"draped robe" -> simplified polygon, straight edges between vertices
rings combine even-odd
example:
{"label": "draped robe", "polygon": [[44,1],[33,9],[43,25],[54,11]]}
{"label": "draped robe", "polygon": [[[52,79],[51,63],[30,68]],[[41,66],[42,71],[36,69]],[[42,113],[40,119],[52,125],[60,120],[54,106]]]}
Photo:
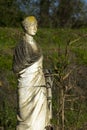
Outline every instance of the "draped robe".
{"label": "draped robe", "polygon": [[18,122],[16,130],[45,130],[45,128],[49,123],[49,118],[48,114],[49,112],[47,102],[47,92],[44,75],[43,72],[42,62],[43,60],[43,56],[42,56],[40,48],[38,47],[39,48],[35,51],[29,43],[29,42],[24,40],[20,43],[19,43],[15,49],[13,61],[13,70],[18,76],[18,111],[17,118]]}

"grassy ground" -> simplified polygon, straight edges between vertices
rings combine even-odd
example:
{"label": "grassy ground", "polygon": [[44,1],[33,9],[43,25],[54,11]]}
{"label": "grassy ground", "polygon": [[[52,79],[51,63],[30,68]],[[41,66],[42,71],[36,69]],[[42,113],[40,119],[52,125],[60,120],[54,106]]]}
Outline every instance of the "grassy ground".
{"label": "grassy ground", "polygon": [[[38,29],[37,36],[36,34],[35,38],[37,42],[41,47],[43,52],[44,58],[44,67],[46,68],[50,68],[55,67],[55,66],[59,59],[59,55],[63,60],[65,58],[64,55],[66,52],[66,47],[69,47],[69,51],[73,53],[72,54],[74,54],[74,57],[72,57],[71,53],[69,53],[71,58],[71,61],[76,64],[83,66],[83,65],[87,66],[87,38],[86,36],[87,32],[87,28],[85,29],[73,29],[75,30],[69,29]],[[14,91],[15,91],[17,85],[17,81],[12,71],[12,60],[13,52],[14,48],[19,41],[22,35],[22,31],[21,29],[13,28],[4,28],[0,27],[0,74],[1,72],[0,79],[0,87],[1,97],[3,96],[2,100],[0,102],[3,104],[0,110],[0,125],[6,127],[6,130],[14,130],[16,123],[16,119],[15,115],[16,111],[15,107],[16,107],[15,102],[16,100]],[[72,117],[72,113],[67,113],[69,114],[68,118],[70,118],[69,121]],[[86,116],[82,117],[82,118],[86,118],[84,117]],[[84,119],[81,121],[86,120]],[[53,65],[54,63],[54,67]],[[9,103],[10,101],[10,105]]]}

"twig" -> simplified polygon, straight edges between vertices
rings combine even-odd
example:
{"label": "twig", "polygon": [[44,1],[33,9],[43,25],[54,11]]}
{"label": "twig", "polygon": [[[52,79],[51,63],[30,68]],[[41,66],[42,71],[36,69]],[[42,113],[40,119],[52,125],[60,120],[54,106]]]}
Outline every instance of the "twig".
{"label": "twig", "polygon": [[76,39],[70,42],[69,41],[69,45],[71,45],[76,42],[80,40],[82,38],[87,37],[87,34],[83,35]]}

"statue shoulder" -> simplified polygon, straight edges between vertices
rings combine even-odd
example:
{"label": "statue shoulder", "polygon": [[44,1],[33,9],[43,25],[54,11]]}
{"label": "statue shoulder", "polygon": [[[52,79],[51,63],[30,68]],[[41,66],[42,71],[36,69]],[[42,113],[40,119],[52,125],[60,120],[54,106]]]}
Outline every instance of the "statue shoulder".
{"label": "statue shoulder", "polygon": [[26,50],[27,46],[27,45],[23,39],[20,41],[19,42],[16,46],[15,49],[15,53],[17,52],[21,53],[19,52],[22,51],[24,52]]}

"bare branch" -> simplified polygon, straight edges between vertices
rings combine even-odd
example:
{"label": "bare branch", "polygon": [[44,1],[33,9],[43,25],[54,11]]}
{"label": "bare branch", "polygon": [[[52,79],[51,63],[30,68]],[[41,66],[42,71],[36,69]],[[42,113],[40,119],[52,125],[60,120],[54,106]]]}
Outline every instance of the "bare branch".
{"label": "bare branch", "polygon": [[69,45],[71,45],[76,42],[80,40],[82,38],[87,37],[87,34],[85,34],[76,39],[70,42]]}

